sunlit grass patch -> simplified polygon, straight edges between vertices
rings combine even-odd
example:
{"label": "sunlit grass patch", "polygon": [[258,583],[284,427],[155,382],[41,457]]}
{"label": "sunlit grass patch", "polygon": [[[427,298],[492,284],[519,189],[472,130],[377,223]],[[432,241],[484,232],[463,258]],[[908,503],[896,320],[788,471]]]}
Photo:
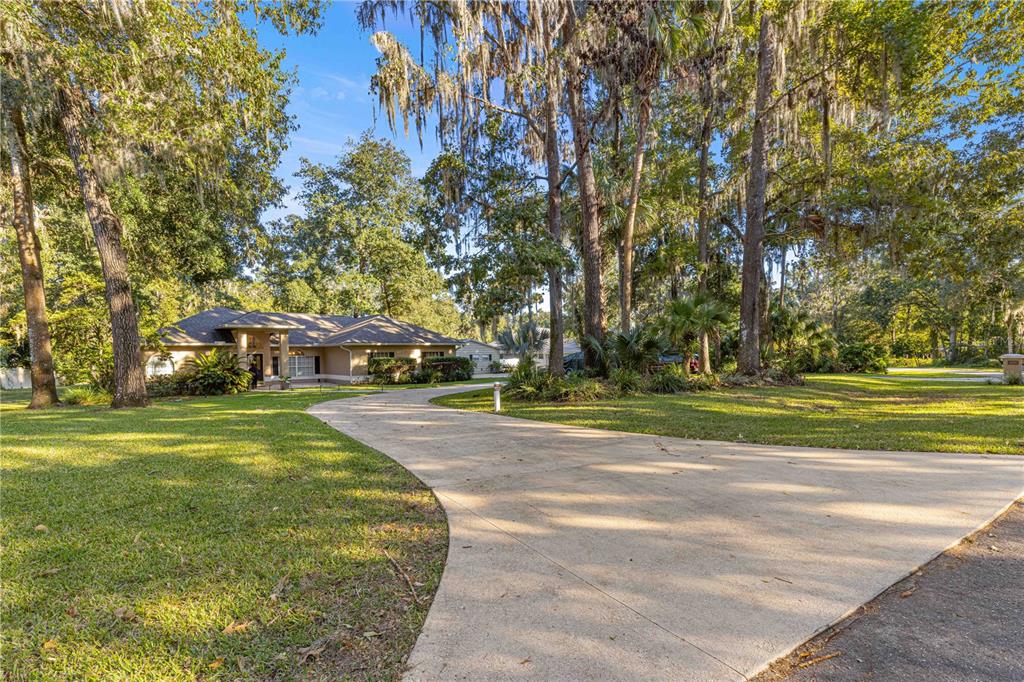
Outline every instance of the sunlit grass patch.
{"label": "sunlit grass patch", "polygon": [[[513,416],[588,427],[698,439],[863,449],[1024,454],[1024,387],[961,382],[924,381],[857,375],[809,375],[804,386],[739,388],[672,395],[650,395],[576,404],[560,405],[503,400],[503,413]],[[490,412],[493,406],[490,390],[437,397],[436,403],[464,409]]]}
{"label": "sunlit grass patch", "polygon": [[[3,395],[3,547],[2,659],[5,676],[12,679],[183,679],[396,678],[425,617],[429,600],[415,600],[392,559],[416,582],[420,598],[434,594],[448,544],[445,519],[431,493],[396,463],[344,436],[302,411],[322,398],[317,390],[161,401],[146,409],[121,410],[75,407],[29,412]],[[324,399],[343,396],[325,391]]]}

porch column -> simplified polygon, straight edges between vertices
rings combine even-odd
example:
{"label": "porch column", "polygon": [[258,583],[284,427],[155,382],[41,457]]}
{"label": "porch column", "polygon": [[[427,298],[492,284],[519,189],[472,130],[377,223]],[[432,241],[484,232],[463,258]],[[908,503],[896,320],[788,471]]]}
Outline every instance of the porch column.
{"label": "porch column", "polygon": [[269,332],[264,332],[261,339],[261,352],[262,356],[264,380],[272,374],[272,354],[270,346],[270,336]]}
{"label": "porch column", "polygon": [[247,359],[248,341],[248,333],[235,330],[236,345],[236,349],[239,365],[244,368],[248,367]]}
{"label": "porch column", "polygon": [[288,368],[288,364],[289,342],[288,331],[282,331],[279,335],[279,376],[287,376],[289,371]]}

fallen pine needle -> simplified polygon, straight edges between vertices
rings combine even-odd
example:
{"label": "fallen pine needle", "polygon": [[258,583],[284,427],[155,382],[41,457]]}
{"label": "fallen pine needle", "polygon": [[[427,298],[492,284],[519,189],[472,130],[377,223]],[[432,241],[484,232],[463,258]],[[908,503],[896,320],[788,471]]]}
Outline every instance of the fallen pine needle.
{"label": "fallen pine needle", "polygon": [[798,668],[806,668],[836,657],[842,655],[842,652],[836,652],[829,654],[798,664]]}

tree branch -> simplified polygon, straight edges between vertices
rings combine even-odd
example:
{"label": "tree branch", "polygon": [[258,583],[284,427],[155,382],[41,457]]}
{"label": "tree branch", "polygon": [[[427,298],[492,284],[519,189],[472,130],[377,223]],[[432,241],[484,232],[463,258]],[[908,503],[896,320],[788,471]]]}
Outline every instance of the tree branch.
{"label": "tree branch", "polygon": [[470,99],[500,112],[519,117],[524,120],[533,132],[543,138],[543,133],[533,118],[524,112],[514,110],[510,108],[499,105],[472,94],[467,94],[466,97]]}

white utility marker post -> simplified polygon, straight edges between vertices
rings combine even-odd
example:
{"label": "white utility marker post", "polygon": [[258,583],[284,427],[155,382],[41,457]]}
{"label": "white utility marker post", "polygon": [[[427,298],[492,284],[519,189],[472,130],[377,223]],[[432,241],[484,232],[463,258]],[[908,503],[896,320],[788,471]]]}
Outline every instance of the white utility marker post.
{"label": "white utility marker post", "polygon": [[495,413],[500,412],[501,408],[501,390],[502,384],[497,382],[496,381],[493,385],[494,409]]}

